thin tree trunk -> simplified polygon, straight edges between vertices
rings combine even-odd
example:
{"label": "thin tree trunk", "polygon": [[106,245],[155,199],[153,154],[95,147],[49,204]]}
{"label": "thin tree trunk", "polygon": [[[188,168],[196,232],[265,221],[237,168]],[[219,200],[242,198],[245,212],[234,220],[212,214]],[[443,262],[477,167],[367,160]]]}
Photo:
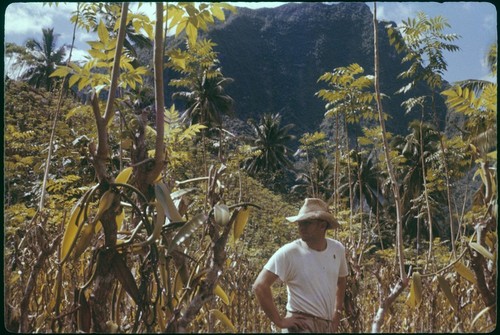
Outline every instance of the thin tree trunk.
{"label": "thin tree trunk", "polygon": [[382,131],[384,153],[387,166],[387,170],[390,178],[396,207],[396,218],[397,222],[396,239],[397,252],[400,270],[400,277],[404,282],[407,276],[404,266],[403,239],[402,232],[401,200],[399,190],[399,185],[394,172],[389,152],[389,147],[386,132],[381,100],[381,96],[379,84],[379,70],[378,47],[378,37],[376,13],[376,2],[374,2],[374,15],[373,19],[374,39],[374,52],[375,86],[376,99],[378,112],[379,121]]}
{"label": "thin tree trunk", "polygon": [[[41,191],[39,206],[38,210],[41,211],[44,209],[44,205],[46,192],[46,186],[48,178],[50,163],[52,158],[53,150],[53,145],[57,123],[58,118],[60,111],[62,103],[62,98],[65,92],[65,85],[67,76],[62,80],[61,89],[59,97],[58,104],[54,117],[51,133],[49,141],[49,148],[46,161]],[[78,22],[80,6],[78,4],[77,9],[76,20],[74,25],[73,32],[72,43],[70,49],[70,53],[66,65],[68,66],[71,60],[72,52],[74,45],[76,33],[76,29]]]}
{"label": "thin tree trunk", "polygon": [[385,317],[389,308],[396,299],[405,289],[409,282],[404,266],[403,241],[402,230],[401,203],[399,191],[399,186],[395,175],[393,169],[389,153],[389,148],[386,133],[381,100],[379,82],[379,69],[378,48],[377,11],[376,1],[374,4],[373,24],[374,34],[374,58],[375,90],[379,121],[382,131],[384,150],[388,173],[390,177],[396,206],[396,245],[401,279],[393,289],[387,298],[382,300],[372,324],[372,333],[379,333]]}

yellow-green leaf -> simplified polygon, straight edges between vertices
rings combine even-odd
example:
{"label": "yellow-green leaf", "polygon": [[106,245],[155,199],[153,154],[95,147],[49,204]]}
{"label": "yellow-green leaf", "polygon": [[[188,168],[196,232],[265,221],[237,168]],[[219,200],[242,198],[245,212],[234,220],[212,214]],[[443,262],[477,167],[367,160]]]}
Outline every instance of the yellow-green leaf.
{"label": "yellow-green leaf", "polygon": [[213,309],[209,311],[210,314],[214,316],[224,324],[231,332],[236,333],[237,333],[237,330],[233,324],[224,313],[223,314],[220,310],[214,309]]}
{"label": "yellow-green leaf", "polygon": [[133,171],[133,169],[132,167],[128,167],[124,169],[118,174],[118,175],[115,180],[116,183],[123,183],[123,184],[127,183]]}
{"label": "yellow-green leaf", "polygon": [[68,74],[70,73],[71,70],[72,69],[66,66],[60,66],[49,76],[52,77],[64,77]]}
{"label": "yellow-green leaf", "polygon": [[437,277],[439,285],[439,286],[445,295],[448,301],[454,310],[458,310],[458,305],[456,297],[454,296],[452,292],[449,284],[443,276],[438,275]]}
{"label": "yellow-green leaf", "polygon": [[155,195],[165,214],[168,219],[172,222],[178,222],[182,221],[182,218],[174,204],[170,194],[170,190],[168,189],[166,184],[162,183],[155,183]]}
{"label": "yellow-green leaf", "polygon": [[100,40],[101,41],[105,43],[103,44],[107,44],[109,39],[109,33],[105,25],[102,21],[102,20],[99,22],[98,29],[98,36]]}
{"label": "yellow-green leaf", "polygon": [[224,21],[225,19],[225,15],[223,11],[218,4],[214,4],[211,9],[211,11],[214,16],[221,21]]}
{"label": "yellow-green leaf", "polygon": [[235,220],[233,235],[235,242],[241,236],[248,221],[249,216],[250,212],[250,207],[245,207],[241,209],[240,209]]}
{"label": "yellow-green leaf", "polygon": [[454,266],[455,269],[458,274],[470,282],[474,284],[476,283],[475,275],[474,274],[467,266],[460,262],[456,262]]}
{"label": "yellow-green leaf", "polygon": [[190,22],[187,22],[186,28],[186,32],[190,46],[193,47],[196,43],[197,38],[198,34],[198,30],[197,27]]}
{"label": "yellow-green leaf", "polygon": [[215,289],[214,290],[214,294],[215,294],[227,305],[229,305],[229,299],[227,295],[220,285],[216,285]]}
{"label": "yellow-green leaf", "polygon": [[120,214],[116,216],[115,220],[118,232],[120,230],[121,230],[122,225],[125,217],[125,213],[123,209],[122,210]]}
{"label": "yellow-green leaf", "polygon": [[[70,215],[70,219],[66,227],[63,238],[61,248],[61,262],[65,262],[70,253],[73,248],[75,241],[79,232],[82,221],[83,222],[86,215],[84,215],[84,204],[81,198],[77,203],[72,210]],[[87,209],[87,216],[88,214],[88,207]]]}
{"label": "yellow-green leaf", "polygon": [[85,223],[79,235],[79,237],[75,245],[74,250],[73,259],[77,260],[85,251],[90,245],[92,238],[94,235],[94,225],[86,223]]}
{"label": "yellow-green leaf", "polygon": [[418,307],[420,304],[422,300],[422,288],[421,277],[419,273],[418,272],[414,272],[412,276],[412,278],[410,288],[410,292],[406,301],[407,305],[413,308]]}
{"label": "yellow-green leaf", "polygon": [[478,243],[472,242],[468,244],[470,245],[469,246],[476,251],[486,258],[492,260],[494,260],[494,258],[493,254],[488,251],[488,250]]}
{"label": "yellow-green leaf", "polygon": [[115,194],[112,190],[107,190],[102,196],[99,202],[98,210],[93,222],[97,222],[100,218],[104,212],[110,208],[114,199]]}

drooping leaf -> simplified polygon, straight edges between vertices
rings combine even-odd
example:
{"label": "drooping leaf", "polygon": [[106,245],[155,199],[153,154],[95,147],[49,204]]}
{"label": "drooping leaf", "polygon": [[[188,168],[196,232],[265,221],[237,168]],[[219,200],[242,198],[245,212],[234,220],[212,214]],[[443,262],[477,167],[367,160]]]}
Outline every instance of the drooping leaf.
{"label": "drooping leaf", "polygon": [[133,171],[133,169],[132,167],[128,167],[124,169],[118,174],[118,175],[115,180],[116,183],[121,183],[126,184],[128,181]]}
{"label": "drooping leaf", "polygon": [[[64,263],[73,249],[75,241],[81,228],[79,228],[83,221],[86,216],[84,213],[85,204],[82,202],[84,198],[83,196],[76,204],[72,210],[69,220],[64,233],[62,242],[61,247],[61,262]],[[89,213],[89,209],[87,206],[87,216]]]}
{"label": "drooping leaf", "polygon": [[406,302],[409,307],[413,308],[418,307],[420,304],[422,300],[422,288],[421,277],[419,273],[418,272],[414,272],[412,276],[410,287],[410,291]]}
{"label": "drooping leaf", "polygon": [[173,249],[190,237],[195,230],[203,224],[206,220],[206,214],[200,213],[193,217],[192,219],[182,226],[171,242],[168,249],[169,255]]}
{"label": "drooping leaf", "polygon": [[231,332],[236,333],[238,332],[236,328],[226,315],[219,310],[215,309],[213,309],[209,311],[210,314],[214,316],[224,324]]}
{"label": "drooping leaf", "polygon": [[77,260],[85,251],[90,245],[92,238],[94,235],[94,225],[92,224],[84,223],[84,224],[80,233],[77,241],[74,248],[73,259]]}
{"label": "drooping leaf", "polygon": [[139,305],[141,300],[140,293],[134,278],[131,272],[121,254],[115,253],[113,257],[110,265],[113,272],[115,276],[119,281],[122,285],[126,292],[131,296],[135,303]]}
{"label": "drooping leaf", "polygon": [[159,203],[163,209],[166,216],[171,222],[181,222],[182,218],[174,204],[170,194],[170,190],[168,189],[166,184],[162,183],[155,183],[155,195]]}
{"label": "drooping leaf", "polygon": [[465,265],[461,262],[457,262],[454,266],[455,269],[458,274],[470,282],[474,284],[476,283],[476,279],[474,274],[472,270],[471,270]]}
{"label": "drooping leaf", "polygon": [[453,294],[451,290],[450,286],[448,282],[443,276],[439,275],[438,274],[437,278],[439,285],[439,286],[445,295],[448,301],[454,310],[458,310],[458,303],[456,298]]}
{"label": "drooping leaf", "polygon": [[492,260],[494,260],[494,255],[488,251],[488,250],[478,243],[474,242],[470,242],[472,243],[469,243],[469,246],[476,251],[486,258]]}
{"label": "drooping leaf", "polygon": [[102,196],[99,202],[98,210],[94,219],[94,223],[100,220],[100,219],[104,212],[108,210],[111,206],[113,202],[115,195],[115,193],[111,190],[107,190]]}
{"label": "drooping leaf", "polygon": [[240,209],[235,220],[233,231],[233,236],[235,241],[239,239],[240,235],[241,236],[248,221],[249,216],[250,212],[250,207],[245,207],[241,209]]}
{"label": "drooping leaf", "polygon": [[214,290],[214,294],[218,296],[226,305],[229,305],[229,299],[227,295],[220,285],[217,284]]}

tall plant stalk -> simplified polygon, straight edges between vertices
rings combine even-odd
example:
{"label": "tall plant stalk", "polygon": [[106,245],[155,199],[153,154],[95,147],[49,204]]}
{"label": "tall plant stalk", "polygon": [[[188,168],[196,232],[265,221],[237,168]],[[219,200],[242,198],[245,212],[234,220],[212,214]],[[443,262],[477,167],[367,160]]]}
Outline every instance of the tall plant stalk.
{"label": "tall plant stalk", "polygon": [[374,2],[373,24],[374,34],[374,83],[377,106],[379,122],[381,127],[382,132],[383,146],[387,169],[391,182],[392,190],[393,190],[396,209],[396,241],[397,255],[399,264],[400,276],[400,281],[392,290],[388,297],[382,300],[376,315],[372,324],[372,333],[379,333],[388,309],[408,284],[408,279],[404,265],[403,241],[402,228],[401,201],[399,191],[399,186],[392,165],[389,152],[389,148],[383,116],[379,79],[379,75],[380,71],[379,66],[378,33],[377,11],[376,2]]}

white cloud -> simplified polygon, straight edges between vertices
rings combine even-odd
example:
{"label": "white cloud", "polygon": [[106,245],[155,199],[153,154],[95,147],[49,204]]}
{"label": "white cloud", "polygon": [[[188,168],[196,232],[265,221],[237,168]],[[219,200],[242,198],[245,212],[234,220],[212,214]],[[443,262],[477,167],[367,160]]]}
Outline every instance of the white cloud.
{"label": "white cloud", "polygon": [[53,23],[52,15],[48,14],[44,12],[45,8],[42,8],[42,3],[12,3],[7,8],[5,14],[5,34],[33,34],[40,33],[42,28],[51,27]]}

